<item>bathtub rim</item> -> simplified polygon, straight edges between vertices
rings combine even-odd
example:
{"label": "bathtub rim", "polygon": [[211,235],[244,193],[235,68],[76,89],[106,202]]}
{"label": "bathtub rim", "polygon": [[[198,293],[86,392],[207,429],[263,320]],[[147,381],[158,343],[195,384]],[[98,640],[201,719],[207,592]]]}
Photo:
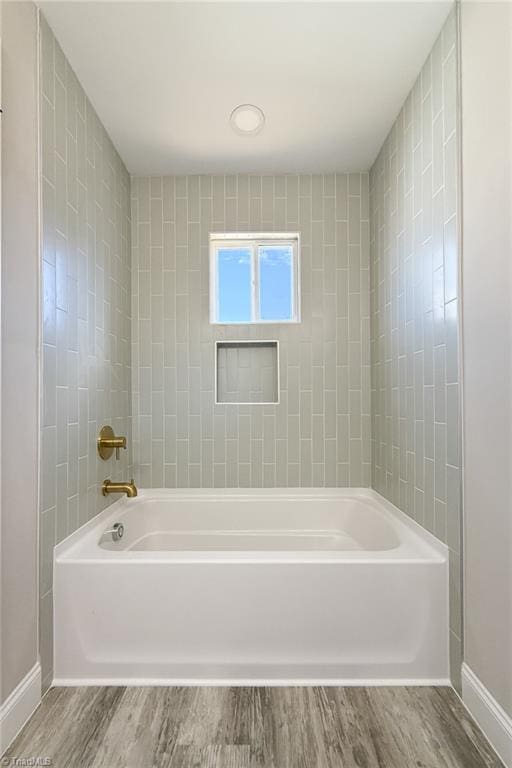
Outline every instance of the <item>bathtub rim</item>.
{"label": "bathtub rim", "polygon": [[[301,550],[273,551],[269,550],[233,551],[212,550],[208,551],[170,550],[143,551],[129,550],[112,551],[104,549],[96,543],[94,557],[74,552],[76,545],[92,536],[97,528],[97,535],[133,502],[122,497],[106,507],[55,546],[54,551],[54,563],[76,563],[113,564],[130,563],[143,565],[167,562],[175,564],[206,563],[212,562],[241,564],[294,563],[328,564],[337,563],[415,563],[448,562],[448,546],[376,491],[368,488],[334,488],[180,489],[159,488],[155,489],[140,489],[135,504],[148,500],[220,500],[229,497],[242,500],[267,499],[322,499],[350,498],[375,502],[387,518],[391,518],[391,524],[398,524],[400,543],[398,547],[388,550],[363,550],[317,551]],[[405,542],[401,534],[404,529],[408,532]],[[422,552],[414,551],[414,544]]]}

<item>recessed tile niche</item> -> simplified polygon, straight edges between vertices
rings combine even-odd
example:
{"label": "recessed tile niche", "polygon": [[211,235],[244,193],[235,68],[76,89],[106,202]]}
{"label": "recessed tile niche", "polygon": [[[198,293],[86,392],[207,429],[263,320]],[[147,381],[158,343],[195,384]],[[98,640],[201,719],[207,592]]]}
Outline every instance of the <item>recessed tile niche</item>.
{"label": "recessed tile niche", "polygon": [[274,404],[279,402],[279,357],[277,341],[229,341],[225,342],[216,342],[216,402],[220,404],[226,403],[237,404]]}

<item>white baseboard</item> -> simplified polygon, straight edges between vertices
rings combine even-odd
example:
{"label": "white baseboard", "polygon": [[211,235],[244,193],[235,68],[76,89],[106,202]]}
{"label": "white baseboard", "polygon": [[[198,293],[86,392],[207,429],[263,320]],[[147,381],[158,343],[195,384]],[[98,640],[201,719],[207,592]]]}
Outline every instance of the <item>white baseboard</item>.
{"label": "white baseboard", "polygon": [[127,678],[123,677],[107,678],[63,678],[55,677],[52,682],[53,687],[112,687],[251,687],[309,687],[313,686],[356,687],[415,687],[420,686],[451,687],[451,681],[447,678],[403,678],[393,678],[389,679],[379,678],[362,679],[352,678],[226,678]]}
{"label": "white baseboard", "polygon": [[41,668],[38,661],[27,674],[0,707],[0,756],[4,753],[38,706],[41,700]]}
{"label": "white baseboard", "polygon": [[507,714],[468,666],[463,663],[462,670],[462,698],[464,704],[479,726],[492,746],[507,768],[512,768],[512,718]]}

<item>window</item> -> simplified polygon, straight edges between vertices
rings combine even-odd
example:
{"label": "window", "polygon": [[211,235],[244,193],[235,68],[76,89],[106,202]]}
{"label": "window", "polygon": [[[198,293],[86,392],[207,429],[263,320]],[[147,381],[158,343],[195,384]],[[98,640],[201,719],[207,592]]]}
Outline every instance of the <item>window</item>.
{"label": "window", "polygon": [[251,234],[210,234],[210,319],[212,323],[223,324],[277,323],[299,322],[300,318],[299,303],[299,235],[295,233]]}

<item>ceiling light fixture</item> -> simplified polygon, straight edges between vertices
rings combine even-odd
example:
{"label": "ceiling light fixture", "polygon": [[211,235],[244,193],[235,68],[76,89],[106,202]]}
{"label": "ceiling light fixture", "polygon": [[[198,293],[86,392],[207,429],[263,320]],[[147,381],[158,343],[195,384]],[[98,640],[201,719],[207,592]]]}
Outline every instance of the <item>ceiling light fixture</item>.
{"label": "ceiling light fixture", "polygon": [[256,135],[263,129],[265,121],[265,116],[262,110],[257,106],[250,104],[242,104],[234,108],[230,116],[230,122],[234,131],[240,135]]}

